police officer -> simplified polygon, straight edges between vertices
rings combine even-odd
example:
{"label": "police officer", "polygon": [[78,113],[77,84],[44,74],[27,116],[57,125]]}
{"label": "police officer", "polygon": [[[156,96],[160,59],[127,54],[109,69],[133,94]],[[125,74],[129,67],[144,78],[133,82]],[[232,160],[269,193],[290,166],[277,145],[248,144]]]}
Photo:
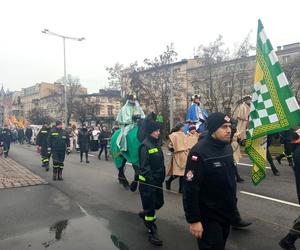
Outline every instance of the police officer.
{"label": "police officer", "polygon": [[58,121],[56,123],[56,127],[52,128],[49,133],[48,142],[48,155],[52,154],[53,164],[53,180],[63,180],[62,175],[64,165],[65,153],[69,154],[70,152],[70,143],[69,138],[67,132],[63,129],[62,122]]}
{"label": "police officer", "polygon": [[[300,138],[298,133],[293,132],[292,134],[290,131],[286,138],[290,145],[291,143],[290,148],[293,153],[294,168],[294,172],[296,181],[296,187],[299,205],[300,203]],[[283,238],[280,240],[279,244],[282,249],[289,250],[296,250],[295,243],[298,238],[300,238],[300,215],[294,222],[292,228],[287,235]]]}
{"label": "police officer", "polygon": [[50,155],[48,154],[47,143],[48,138],[50,129],[49,123],[45,122],[42,128],[40,130],[38,134],[36,139],[37,149],[41,156],[42,167],[45,168],[46,171],[49,171],[49,163]]}
{"label": "police officer", "polygon": [[4,157],[6,158],[8,157],[9,149],[10,151],[11,136],[11,132],[9,128],[8,130],[8,126],[5,124],[3,129],[1,130],[0,141],[2,142],[3,146]]}
{"label": "police officer", "polygon": [[208,117],[207,124],[208,134],[197,143],[191,150],[188,156],[183,185],[183,202],[186,219],[189,224],[190,231],[198,240],[198,245],[199,249],[224,250],[227,238],[229,234],[231,222],[235,219],[236,201],[236,183],[234,162],[232,148],[230,144],[231,134],[231,121],[230,117],[222,113],[218,112],[212,114]]}
{"label": "police officer", "polygon": [[140,183],[139,188],[143,209],[144,210],[138,214],[143,220],[145,225],[148,230],[149,236],[149,240],[153,245],[160,246],[162,245],[162,240],[159,239],[157,232],[157,227],[155,223],[156,218],[155,215],[155,210],[159,209],[163,206],[164,202],[163,192],[162,187],[165,177],[165,169],[163,152],[159,144],[160,129],[160,125],[154,121],[150,121],[146,126],[147,136],[143,141],[139,149],[140,170],[139,177],[139,181]]}
{"label": "police officer", "polygon": [[282,158],[286,157],[288,161],[289,165],[289,166],[293,166],[293,159],[292,152],[292,148],[288,139],[290,133],[291,134],[293,131],[293,129],[288,130],[284,131],[279,134],[280,136],[280,143],[284,145],[284,152],[278,156],[277,155],[276,159],[280,165],[281,163]]}

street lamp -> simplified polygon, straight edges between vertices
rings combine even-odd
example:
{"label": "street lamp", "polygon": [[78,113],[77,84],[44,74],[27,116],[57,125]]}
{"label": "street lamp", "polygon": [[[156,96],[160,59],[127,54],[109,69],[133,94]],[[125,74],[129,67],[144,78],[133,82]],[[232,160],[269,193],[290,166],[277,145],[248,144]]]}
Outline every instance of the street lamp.
{"label": "street lamp", "polygon": [[63,39],[63,45],[64,63],[64,113],[65,121],[64,119],[65,128],[67,128],[67,91],[66,66],[66,59],[65,44],[65,40],[68,39],[78,41],[82,41],[86,39],[83,37],[80,38],[70,37],[62,35],[52,32],[47,29],[43,29],[45,30],[42,30],[42,33],[59,37]]}

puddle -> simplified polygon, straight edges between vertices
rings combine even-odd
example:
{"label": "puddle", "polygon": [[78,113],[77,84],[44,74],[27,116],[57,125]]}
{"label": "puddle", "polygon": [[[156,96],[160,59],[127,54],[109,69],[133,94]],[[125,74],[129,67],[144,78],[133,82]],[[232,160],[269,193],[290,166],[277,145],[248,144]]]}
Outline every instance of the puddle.
{"label": "puddle", "polygon": [[27,249],[34,250],[48,249],[81,250],[88,250],[86,249],[95,250],[130,250],[125,244],[109,231],[108,226],[108,221],[103,219],[98,219],[87,214],[85,210],[81,208],[85,215],[79,218],[68,220],[62,220],[54,223],[50,227],[31,232],[18,236],[6,239],[0,241],[0,249],[19,250],[23,250]]}

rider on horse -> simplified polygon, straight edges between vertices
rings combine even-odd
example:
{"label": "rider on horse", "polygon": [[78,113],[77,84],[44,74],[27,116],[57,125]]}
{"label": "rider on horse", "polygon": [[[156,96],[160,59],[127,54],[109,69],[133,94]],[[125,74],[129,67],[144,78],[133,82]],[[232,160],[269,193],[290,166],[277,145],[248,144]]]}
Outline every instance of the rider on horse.
{"label": "rider on horse", "polygon": [[189,108],[188,110],[187,119],[186,117],[187,122],[191,123],[196,125],[197,132],[203,132],[205,129],[205,121],[206,121],[208,117],[208,113],[204,107],[201,102],[201,97],[197,95],[194,95],[192,98],[192,103]]}
{"label": "rider on horse", "polygon": [[119,124],[121,128],[121,131],[117,139],[117,144],[120,149],[120,151],[127,151],[127,141],[126,137],[130,130],[134,127],[134,123],[136,119],[141,119],[145,118],[145,115],[136,98],[133,94],[129,94],[127,98],[126,104],[122,107],[118,115],[116,120]]}

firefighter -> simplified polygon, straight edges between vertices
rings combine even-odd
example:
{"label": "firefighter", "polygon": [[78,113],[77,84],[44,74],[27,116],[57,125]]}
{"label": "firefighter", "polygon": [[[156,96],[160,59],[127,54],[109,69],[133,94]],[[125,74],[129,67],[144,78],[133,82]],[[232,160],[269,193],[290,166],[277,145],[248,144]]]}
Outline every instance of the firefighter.
{"label": "firefighter", "polygon": [[1,131],[1,136],[0,134],[1,139],[0,139],[3,144],[3,149],[5,159],[6,157],[7,159],[8,155],[10,149],[11,137],[11,132],[9,128],[8,130],[8,126],[5,124],[3,129]]}
{"label": "firefighter", "polygon": [[63,128],[62,122],[58,121],[57,121],[55,127],[50,130],[48,138],[48,155],[49,157],[52,153],[53,165],[53,180],[63,180],[62,175],[64,165],[65,153],[70,154],[70,141],[68,135],[68,133]]}
{"label": "firefighter", "polygon": [[49,171],[49,163],[50,155],[48,155],[47,144],[48,137],[49,135],[50,127],[49,123],[45,122],[42,128],[40,130],[37,136],[36,141],[37,147],[37,151],[40,152],[41,157],[42,167],[45,168],[46,171]]}
{"label": "firefighter", "polygon": [[164,202],[163,192],[162,187],[165,177],[165,169],[163,152],[159,144],[160,129],[160,125],[153,121],[149,121],[149,122],[146,126],[146,130],[148,135],[143,141],[139,149],[139,158],[140,162],[139,177],[139,181],[140,183],[139,188],[143,209],[143,211],[139,213],[140,218],[143,219],[144,223],[148,230],[150,243],[157,246],[161,246],[163,241],[159,239],[157,232],[157,227],[155,223],[156,218],[155,215],[155,210],[159,209],[163,206]]}

